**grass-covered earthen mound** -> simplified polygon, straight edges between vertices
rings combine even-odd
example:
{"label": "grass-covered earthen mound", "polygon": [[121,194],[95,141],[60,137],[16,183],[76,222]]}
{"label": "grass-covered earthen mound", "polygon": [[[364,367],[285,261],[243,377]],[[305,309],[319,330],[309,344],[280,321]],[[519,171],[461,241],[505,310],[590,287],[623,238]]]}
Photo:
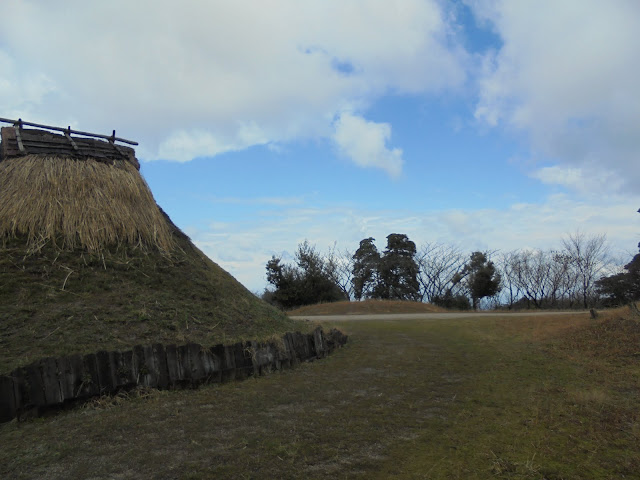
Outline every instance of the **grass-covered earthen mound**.
{"label": "grass-covered earthen mound", "polygon": [[305,306],[288,312],[289,316],[312,315],[338,315],[381,314],[422,313],[445,312],[448,310],[433,305],[419,302],[392,300],[367,300],[350,302],[345,301]]}
{"label": "grass-covered earthen mound", "polygon": [[[0,155],[0,351],[0,373],[7,373],[15,368],[43,357],[129,348],[138,344],[196,342],[206,346],[242,339],[261,338],[294,329],[294,322],[277,310],[257,298],[226,272],[200,252],[158,207],[133,158],[94,158],[90,156],[30,155],[12,157]],[[10,150],[3,140],[2,151]]]}
{"label": "grass-covered earthen mound", "polygon": [[171,256],[124,246],[93,254],[80,250],[61,250],[48,243],[37,252],[28,252],[24,239],[16,238],[0,247],[0,347],[3,353],[0,357],[0,372],[4,373],[42,357],[107,350],[121,350],[138,344],[195,342],[206,346],[238,339],[250,339],[263,337],[295,328],[294,323],[280,312],[257,298],[231,276],[192,245],[188,238],[176,229],[174,239],[178,247]]}

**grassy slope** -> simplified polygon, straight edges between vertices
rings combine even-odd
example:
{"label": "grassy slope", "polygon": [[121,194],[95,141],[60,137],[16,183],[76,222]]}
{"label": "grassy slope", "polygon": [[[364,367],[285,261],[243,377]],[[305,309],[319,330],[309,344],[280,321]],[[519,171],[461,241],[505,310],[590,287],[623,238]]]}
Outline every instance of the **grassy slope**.
{"label": "grassy slope", "polygon": [[350,302],[346,301],[305,306],[286,313],[293,316],[304,315],[337,315],[360,314],[416,313],[446,312],[447,310],[434,305],[418,302],[391,300],[367,300],[359,302]]}
{"label": "grassy slope", "polygon": [[32,421],[0,425],[0,476],[7,478],[179,478],[184,479],[233,478],[528,479],[571,480],[636,478],[640,467],[640,388],[637,381],[640,365],[635,352],[640,341],[640,327],[637,320],[616,318],[593,321],[586,315],[536,317],[523,315],[517,318],[491,317],[427,321],[363,321],[342,323],[343,329],[353,336],[349,344],[325,360],[303,365],[298,369],[240,383],[207,386],[194,391],[159,392],[125,401],[103,399],[91,406]]}
{"label": "grassy slope", "polygon": [[7,373],[13,368],[42,357],[79,352],[92,352],[101,349],[124,349],[136,344],[197,342],[206,345],[243,338],[258,338],[293,329],[296,325],[283,314],[260,300],[192,245],[188,238],[176,229],[174,235],[181,250],[170,259],[156,253],[144,254],[139,250],[129,248],[93,256],[80,252],[60,252],[48,245],[38,254],[26,255],[23,241],[11,240],[0,251],[0,373]]}

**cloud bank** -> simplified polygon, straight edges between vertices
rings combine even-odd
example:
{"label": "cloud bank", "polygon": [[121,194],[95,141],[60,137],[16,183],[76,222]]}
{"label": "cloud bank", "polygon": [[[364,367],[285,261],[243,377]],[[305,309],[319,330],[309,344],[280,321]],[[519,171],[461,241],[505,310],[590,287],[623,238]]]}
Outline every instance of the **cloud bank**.
{"label": "cloud bank", "polygon": [[534,173],[534,177],[553,181],[573,189],[584,190],[586,185],[575,181],[578,177],[590,178],[615,177],[622,185],[609,185],[637,192],[640,184],[640,98],[637,91],[640,80],[640,44],[637,37],[640,15],[640,2],[620,0],[604,2],[597,0],[580,0],[557,2],[490,0],[468,1],[478,18],[494,29],[504,42],[501,48],[484,56],[478,83],[480,95],[475,117],[491,126],[503,126],[525,135],[532,146],[534,159],[553,164],[554,170],[543,169]]}
{"label": "cloud bank", "polygon": [[[0,36],[0,102],[5,116],[108,132],[115,128],[123,135],[141,141],[137,154],[144,160],[162,159],[185,161],[248,148],[310,139],[334,142],[340,152],[360,167],[378,168],[396,177],[402,169],[402,145],[388,146],[392,126],[367,119],[368,108],[385,95],[421,96],[453,91],[468,100],[479,123],[523,136],[531,147],[532,177],[577,191],[619,189],[634,192],[640,183],[640,96],[636,95],[640,79],[640,43],[637,38],[640,3],[632,0],[579,0],[555,1],[465,0],[481,27],[493,30],[502,43],[493,50],[471,54],[462,47],[466,26],[459,23],[460,4],[429,0],[356,0],[182,1],[179,8],[170,0],[138,1],[112,0],[48,2],[37,0],[3,0]],[[358,128],[366,134],[360,142],[352,135]],[[364,139],[368,136],[373,142],[366,153]],[[612,184],[592,180],[608,178]]]}
{"label": "cloud bank", "polygon": [[[171,0],[137,1],[115,0],[91,2],[68,0],[61,4],[34,0],[4,0],[2,8],[3,27],[0,31],[0,98],[6,114],[36,121],[60,123],[60,112],[73,112],[73,127],[110,130],[115,126],[141,142],[138,154],[144,159],[166,159],[183,161],[261,145],[303,139],[332,138],[334,118],[346,111],[359,116],[374,100],[388,93],[419,94],[457,87],[465,81],[464,51],[456,46],[437,0],[331,0],[213,1],[185,0],[178,6]],[[396,172],[386,162],[365,164]],[[353,158],[356,164],[364,166],[360,158]]]}

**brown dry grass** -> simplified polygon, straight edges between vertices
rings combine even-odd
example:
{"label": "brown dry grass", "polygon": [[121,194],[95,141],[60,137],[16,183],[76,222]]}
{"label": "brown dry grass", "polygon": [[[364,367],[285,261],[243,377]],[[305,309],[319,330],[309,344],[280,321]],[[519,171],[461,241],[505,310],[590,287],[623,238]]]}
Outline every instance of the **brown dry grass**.
{"label": "brown dry grass", "polygon": [[364,300],[366,301],[354,302],[346,301],[304,306],[292,311],[287,312],[290,316],[309,315],[330,315],[389,314],[412,313],[426,313],[447,312],[447,310],[434,305],[418,302],[391,300]]}
{"label": "brown dry grass", "polygon": [[93,252],[102,250],[107,246],[126,244],[132,246],[155,247],[164,252],[170,252],[174,246],[171,230],[156,203],[147,184],[134,166],[126,161],[115,161],[112,165],[91,159],[75,159],[52,156],[48,157],[31,155],[0,162],[0,238],[5,240],[22,234],[27,237],[30,249],[37,250],[46,242],[53,242],[66,249],[81,247]]}
{"label": "brown dry grass", "polygon": [[640,357],[640,319],[626,308],[620,308],[602,314],[602,318],[596,321],[590,321],[585,325],[571,328],[558,344],[557,348],[564,351],[568,356],[578,356],[591,359],[633,365],[637,365]]}

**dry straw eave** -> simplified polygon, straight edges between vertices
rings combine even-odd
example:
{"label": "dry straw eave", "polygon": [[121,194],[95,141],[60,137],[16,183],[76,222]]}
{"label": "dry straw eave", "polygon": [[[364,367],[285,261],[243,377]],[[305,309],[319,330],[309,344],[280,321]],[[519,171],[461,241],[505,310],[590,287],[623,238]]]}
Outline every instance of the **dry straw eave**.
{"label": "dry straw eave", "polygon": [[75,158],[60,156],[27,155],[0,161],[0,239],[26,235],[31,249],[50,241],[63,248],[85,248],[93,253],[115,245],[126,245],[157,249],[168,254],[174,247],[172,230],[156,203],[148,186],[133,164],[124,160],[106,163],[90,158]]}

